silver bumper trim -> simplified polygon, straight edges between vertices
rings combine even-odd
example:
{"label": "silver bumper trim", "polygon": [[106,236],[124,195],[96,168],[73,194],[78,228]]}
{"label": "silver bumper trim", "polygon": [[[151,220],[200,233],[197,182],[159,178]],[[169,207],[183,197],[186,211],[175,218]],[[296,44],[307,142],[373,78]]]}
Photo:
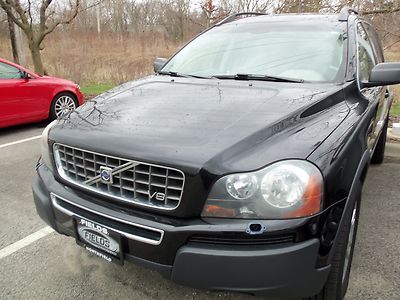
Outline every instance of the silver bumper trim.
{"label": "silver bumper trim", "polygon": [[142,228],[147,230],[156,232],[160,234],[159,240],[154,240],[122,231],[102,224],[101,225],[120,234],[126,238],[153,245],[160,245],[164,236],[164,231],[162,230],[135,223],[125,220],[108,215],[93,210],[83,206],[52,193],[50,193],[50,196],[53,207],[61,212],[70,216],[76,216],[87,219],[90,219],[73,212],[61,206],[57,201],[60,200],[76,207],[94,214],[120,222],[129,225],[136,227]]}

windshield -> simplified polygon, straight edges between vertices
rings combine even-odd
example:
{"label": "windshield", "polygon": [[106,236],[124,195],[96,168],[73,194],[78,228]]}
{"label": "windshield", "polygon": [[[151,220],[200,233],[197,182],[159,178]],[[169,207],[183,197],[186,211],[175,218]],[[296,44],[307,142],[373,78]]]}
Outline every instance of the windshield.
{"label": "windshield", "polygon": [[196,38],[173,57],[161,71],[206,77],[226,75],[245,74],[271,76],[296,79],[315,82],[328,82],[337,81],[342,64],[344,49],[344,40],[343,33],[332,27],[321,27],[319,23],[312,26],[308,25],[268,23],[234,23],[216,27]]}

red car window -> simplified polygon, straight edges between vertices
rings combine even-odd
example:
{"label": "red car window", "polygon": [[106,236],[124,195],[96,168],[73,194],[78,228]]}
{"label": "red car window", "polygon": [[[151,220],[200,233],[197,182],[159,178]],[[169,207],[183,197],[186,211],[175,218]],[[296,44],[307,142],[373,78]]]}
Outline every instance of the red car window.
{"label": "red car window", "polygon": [[20,70],[14,67],[7,64],[3,63],[0,62],[0,79],[16,79],[21,78],[21,75]]}

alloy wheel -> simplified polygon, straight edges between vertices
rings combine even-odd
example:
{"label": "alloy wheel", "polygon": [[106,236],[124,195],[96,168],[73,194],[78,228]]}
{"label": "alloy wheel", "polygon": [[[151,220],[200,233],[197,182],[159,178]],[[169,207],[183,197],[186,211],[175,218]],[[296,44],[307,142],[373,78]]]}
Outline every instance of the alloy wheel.
{"label": "alloy wheel", "polygon": [[55,103],[55,112],[57,117],[59,117],[64,115],[72,111],[76,108],[76,104],[74,100],[71,96],[65,95],[63,95],[58,98]]}

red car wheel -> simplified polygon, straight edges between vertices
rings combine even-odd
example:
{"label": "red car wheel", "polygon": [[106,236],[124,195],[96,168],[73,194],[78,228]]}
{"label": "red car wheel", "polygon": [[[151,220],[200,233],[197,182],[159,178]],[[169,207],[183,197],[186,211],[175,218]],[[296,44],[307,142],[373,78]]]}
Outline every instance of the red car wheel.
{"label": "red car wheel", "polygon": [[52,104],[50,112],[50,117],[51,119],[55,119],[60,117],[76,109],[77,105],[78,106],[76,98],[73,94],[69,93],[61,93],[56,96],[52,102]]}

